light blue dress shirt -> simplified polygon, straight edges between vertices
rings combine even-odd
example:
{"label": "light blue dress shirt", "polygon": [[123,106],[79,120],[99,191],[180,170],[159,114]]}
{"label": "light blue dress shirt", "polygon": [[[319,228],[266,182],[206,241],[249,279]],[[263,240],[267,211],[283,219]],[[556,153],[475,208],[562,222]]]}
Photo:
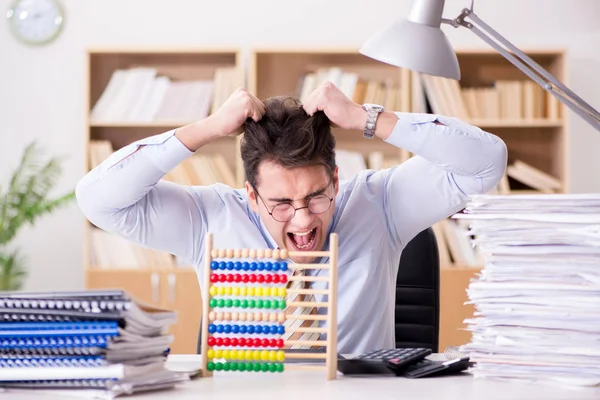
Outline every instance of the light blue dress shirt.
{"label": "light blue dress shirt", "polygon": [[[343,353],[364,353],[375,349],[395,347],[394,332],[395,283],[401,253],[406,244],[419,232],[462,209],[465,205],[469,195],[486,193],[496,185],[504,175],[507,162],[507,148],[500,138],[454,118],[430,114],[397,113],[398,121],[386,143],[412,152],[415,156],[400,165],[381,171],[365,170],[350,180],[341,182],[329,231],[339,234],[338,311],[338,352]],[[196,268],[201,288],[205,287],[203,277],[204,237],[207,232],[213,233],[215,248],[277,248],[276,244],[257,215],[249,206],[244,189],[238,190],[222,184],[188,187],[161,180],[164,175],[192,154],[174,135],[174,130],[130,144],[117,151],[80,181],[75,192],[83,214],[96,226],[148,247],[169,252],[192,263]],[[435,119],[445,125],[434,124]]]}

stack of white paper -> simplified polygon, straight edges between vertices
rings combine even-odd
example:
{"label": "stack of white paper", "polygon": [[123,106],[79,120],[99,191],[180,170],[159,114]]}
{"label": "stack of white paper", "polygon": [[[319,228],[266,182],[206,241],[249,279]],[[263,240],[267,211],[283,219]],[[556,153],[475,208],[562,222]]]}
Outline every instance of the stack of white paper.
{"label": "stack of white paper", "polygon": [[473,335],[471,342],[461,348],[477,364],[470,370],[475,377],[517,381],[581,388],[600,389],[600,194],[564,195],[544,195],[474,196],[464,212],[453,217],[470,220],[471,226],[469,233],[485,258],[485,265],[479,277],[471,282],[468,291],[469,302],[477,309],[473,318],[465,321]]}

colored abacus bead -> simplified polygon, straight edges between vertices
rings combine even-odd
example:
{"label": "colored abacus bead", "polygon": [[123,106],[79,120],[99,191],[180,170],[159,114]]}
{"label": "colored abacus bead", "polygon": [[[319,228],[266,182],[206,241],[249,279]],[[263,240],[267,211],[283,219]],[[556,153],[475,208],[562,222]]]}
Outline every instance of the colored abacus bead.
{"label": "colored abacus bead", "polygon": [[210,266],[211,270],[218,270],[219,266],[217,261],[211,261],[211,265]]}
{"label": "colored abacus bead", "polygon": [[210,324],[208,328],[208,332],[212,334],[216,332],[217,327],[214,324]]}
{"label": "colored abacus bead", "polygon": [[210,371],[214,371],[215,369],[215,363],[211,361],[207,363],[207,369]]}
{"label": "colored abacus bead", "polygon": [[241,257],[241,249],[235,249],[234,252],[233,257],[235,257],[237,259]]}
{"label": "colored abacus bead", "polygon": [[242,248],[242,255],[241,253],[242,258],[247,258],[249,255],[249,249],[244,248],[243,250]]}
{"label": "colored abacus bead", "polygon": [[272,258],[272,250],[270,249],[266,249],[264,253],[264,257],[267,258]]}
{"label": "colored abacus bead", "polygon": [[207,338],[207,344],[210,346],[214,346],[216,343],[216,338],[215,338],[211,336],[212,337]]}
{"label": "colored abacus bead", "polygon": [[213,308],[217,306],[217,300],[213,298],[211,300],[210,298],[209,305],[212,309]]}
{"label": "colored abacus bead", "polygon": [[217,258],[218,256],[218,250],[216,249],[212,249],[211,252],[211,258]]}
{"label": "colored abacus bead", "polygon": [[216,313],[214,311],[210,311],[209,314],[209,319],[210,321],[214,321],[216,317]]}
{"label": "colored abacus bead", "polygon": [[226,261],[226,269],[230,271],[234,269],[234,263],[232,261],[228,261],[227,263]]}
{"label": "colored abacus bead", "polygon": [[218,275],[214,274],[212,274],[211,273],[210,278],[211,283],[214,283],[218,282],[218,277],[219,279]]}
{"label": "colored abacus bead", "polygon": [[281,250],[277,249],[274,249],[272,252],[272,256],[270,257],[276,260],[280,258]]}
{"label": "colored abacus bead", "polygon": [[279,258],[282,259],[287,259],[288,257],[288,250],[286,249],[280,249],[280,251]]}
{"label": "colored abacus bead", "polygon": [[281,271],[286,271],[288,269],[287,266],[288,265],[287,262],[283,261],[281,264]]}

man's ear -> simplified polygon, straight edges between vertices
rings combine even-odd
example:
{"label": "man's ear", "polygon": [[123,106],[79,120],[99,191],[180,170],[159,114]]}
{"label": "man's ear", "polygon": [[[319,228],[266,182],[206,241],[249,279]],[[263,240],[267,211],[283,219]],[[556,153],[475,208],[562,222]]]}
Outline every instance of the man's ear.
{"label": "man's ear", "polygon": [[258,207],[256,193],[253,188],[251,184],[247,181],[245,182],[245,186],[247,193],[248,201],[252,209],[255,213],[258,213]]}
{"label": "man's ear", "polygon": [[337,196],[339,188],[339,180],[338,171],[338,167],[336,164],[334,171],[333,177],[334,193]]}

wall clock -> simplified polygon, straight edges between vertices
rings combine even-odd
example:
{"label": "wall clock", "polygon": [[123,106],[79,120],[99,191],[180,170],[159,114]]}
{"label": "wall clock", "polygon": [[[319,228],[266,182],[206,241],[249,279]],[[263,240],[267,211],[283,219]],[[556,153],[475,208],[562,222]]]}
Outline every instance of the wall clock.
{"label": "wall clock", "polygon": [[39,45],[48,43],[55,39],[61,31],[64,24],[64,12],[57,0],[14,0],[13,4],[9,8],[6,15],[8,22],[13,33],[18,39],[25,43],[33,45]]}

